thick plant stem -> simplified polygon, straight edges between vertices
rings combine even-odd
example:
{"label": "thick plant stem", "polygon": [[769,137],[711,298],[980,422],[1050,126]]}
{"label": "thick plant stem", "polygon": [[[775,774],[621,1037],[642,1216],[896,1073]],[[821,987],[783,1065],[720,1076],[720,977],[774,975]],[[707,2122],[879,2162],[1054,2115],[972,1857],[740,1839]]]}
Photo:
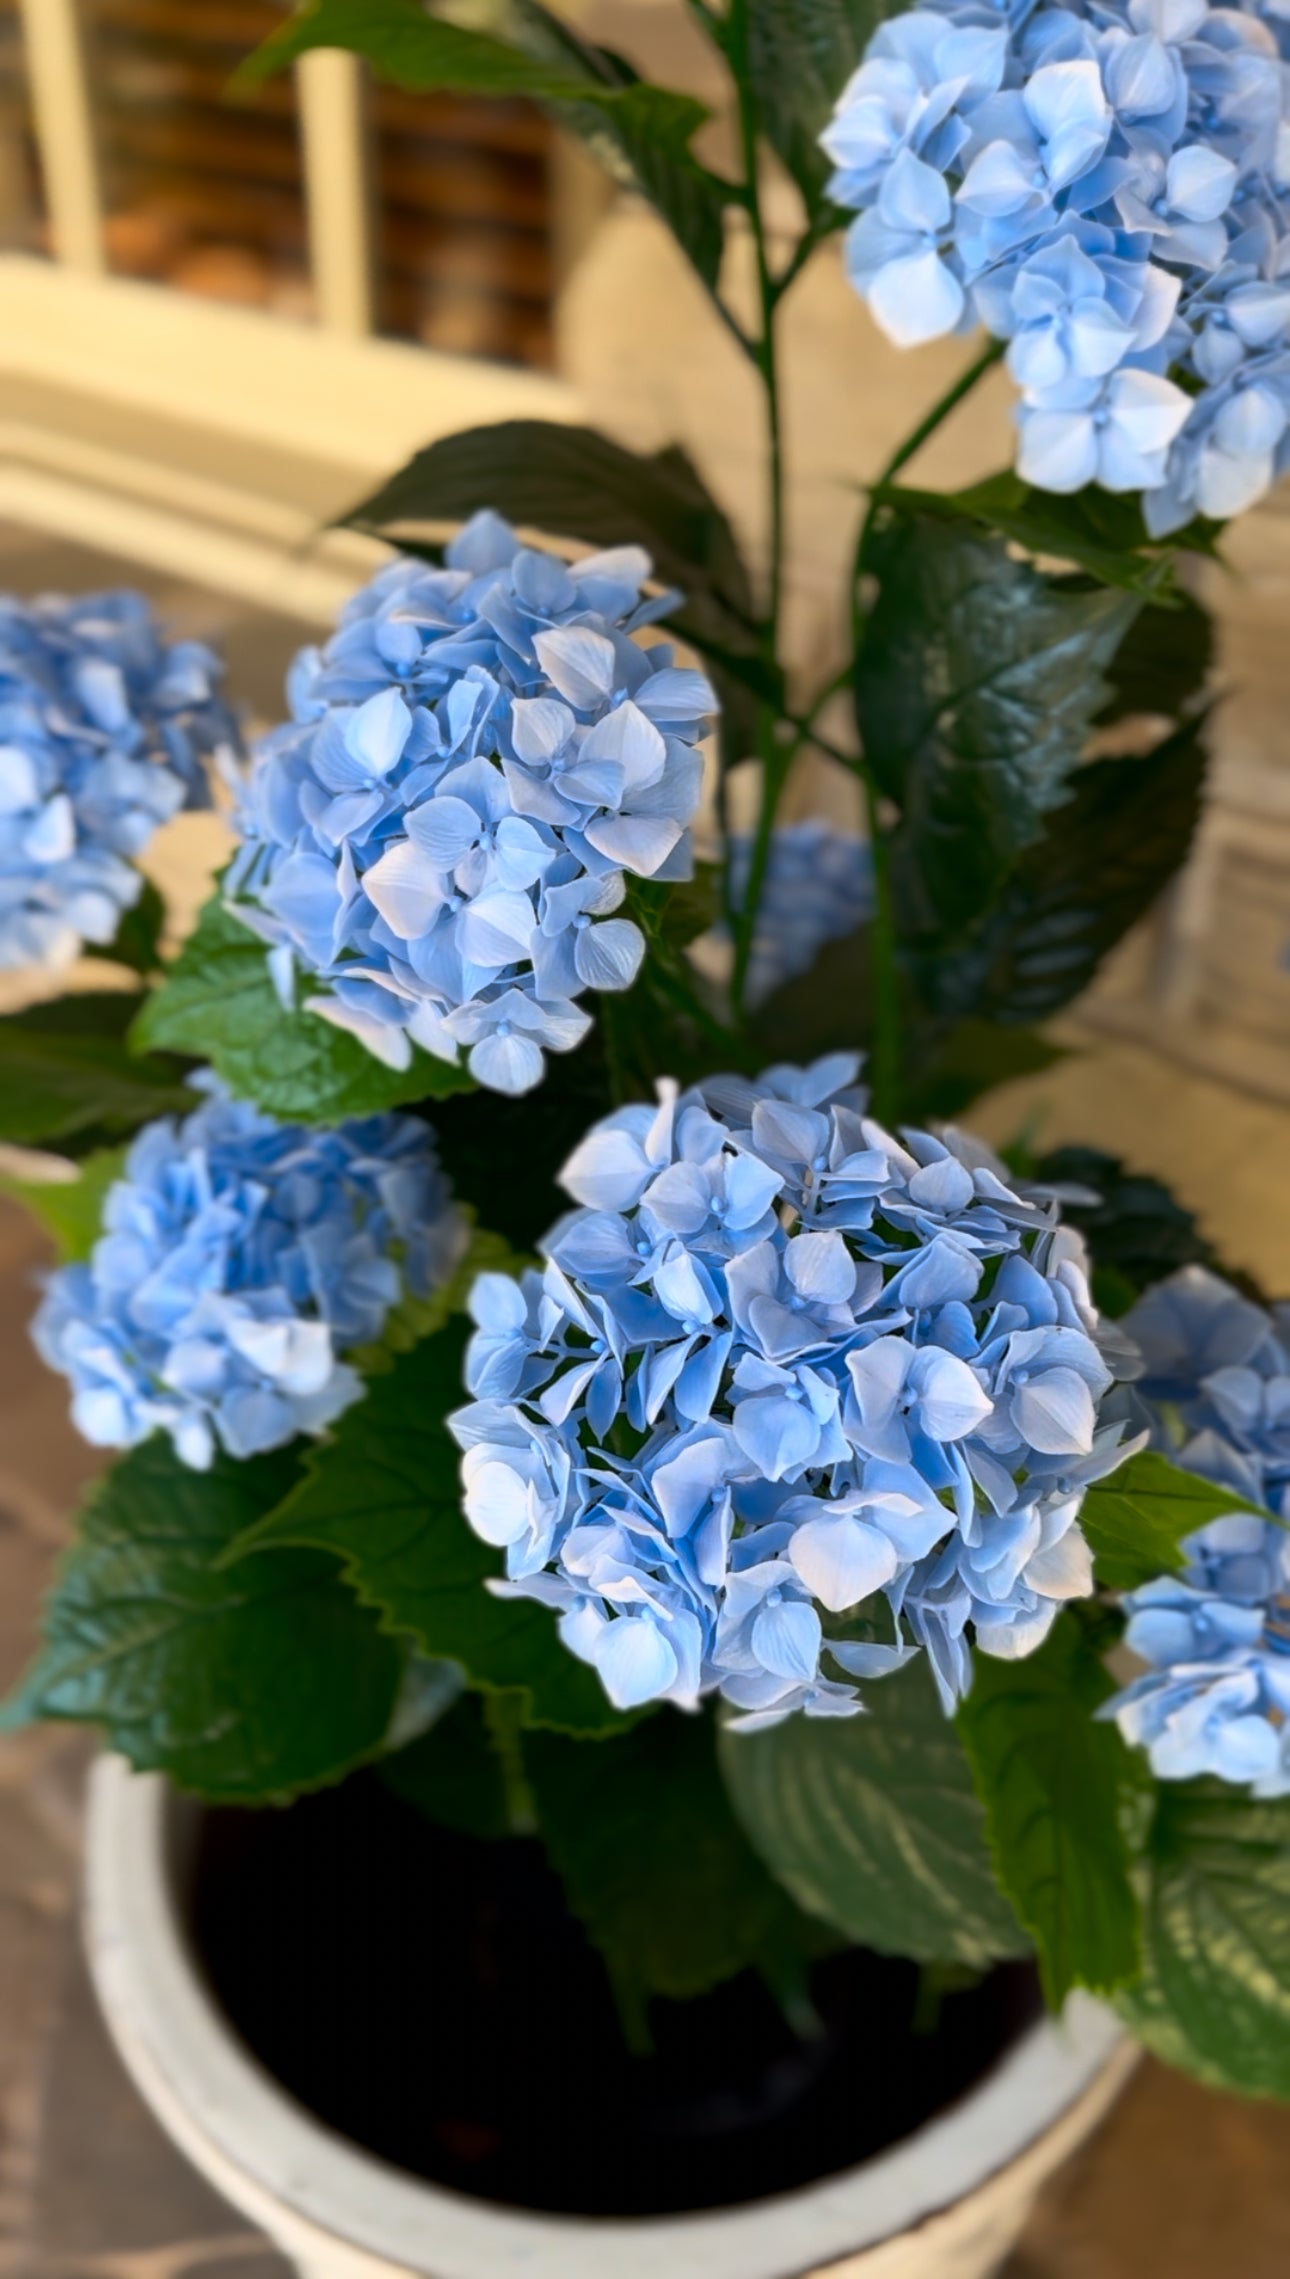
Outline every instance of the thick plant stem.
{"label": "thick plant stem", "polygon": [[[748,0],[731,0],[728,37],[738,92],[740,138],[749,216],[753,239],[759,304],[759,331],[753,355],[763,383],[766,409],[769,547],[767,601],[761,648],[768,664],[778,665],[783,590],[785,543],[785,474],[776,331],[777,286],[771,271],[759,182],[758,127],[749,58]],[[735,928],[735,959],[731,993],[736,1016],[742,1013],[758,908],[766,872],[775,817],[796,745],[780,741],[781,724],[775,706],[762,704],[759,717],[758,754],[763,769],[759,815],[743,897]]]}

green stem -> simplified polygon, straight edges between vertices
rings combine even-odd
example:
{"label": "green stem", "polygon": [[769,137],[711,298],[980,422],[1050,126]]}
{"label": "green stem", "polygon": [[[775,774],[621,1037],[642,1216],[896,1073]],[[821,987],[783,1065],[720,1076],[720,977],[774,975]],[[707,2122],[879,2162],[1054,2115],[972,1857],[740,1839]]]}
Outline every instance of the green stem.
{"label": "green stem", "polygon": [[[738,94],[739,127],[746,196],[755,255],[760,321],[754,356],[763,381],[766,403],[769,546],[767,609],[762,632],[762,653],[772,666],[778,660],[785,560],[785,495],[783,438],[775,315],[778,292],[771,270],[759,178],[758,123],[750,65],[748,0],[731,0],[728,22],[729,51]],[[782,743],[776,707],[763,703],[759,711],[758,752],[762,767],[760,808],[748,874],[735,927],[735,958],[731,997],[737,1018],[742,1012],[756,923],[775,817],[797,745]]]}
{"label": "green stem", "polygon": [[875,498],[917,454],[925,444],[976,386],[980,380],[1004,355],[1006,343],[993,339],[934,405],[889,460],[871,489]]}
{"label": "green stem", "polygon": [[[862,752],[857,764],[864,792],[873,866],[875,904],[872,931],[874,1029],[870,1064],[874,1112],[880,1122],[891,1125],[899,1118],[903,1074],[903,1051],[898,932],[891,888],[889,836],[881,816],[881,793],[874,771]],[[889,460],[872,487],[857,546],[852,589],[854,666],[856,681],[868,626],[861,589],[868,562],[876,512],[886,489],[960,405],[1004,353],[1004,343],[992,340],[930,409]]]}
{"label": "green stem", "polygon": [[511,1690],[484,1694],[484,1716],[486,1728],[497,1758],[503,1784],[509,1833],[514,1836],[530,1836],[536,1834],[539,1824],[535,1803],[526,1775],[523,1758],[521,1696]]}

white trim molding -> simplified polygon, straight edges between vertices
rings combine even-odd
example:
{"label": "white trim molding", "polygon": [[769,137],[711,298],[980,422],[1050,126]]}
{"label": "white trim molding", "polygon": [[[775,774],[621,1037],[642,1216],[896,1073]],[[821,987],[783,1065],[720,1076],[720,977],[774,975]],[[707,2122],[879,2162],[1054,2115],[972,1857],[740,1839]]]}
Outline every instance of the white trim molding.
{"label": "white trim molding", "polygon": [[20,0],[29,84],[53,243],[60,263],[93,275],[106,269],[102,197],[83,34],[77,0]]}

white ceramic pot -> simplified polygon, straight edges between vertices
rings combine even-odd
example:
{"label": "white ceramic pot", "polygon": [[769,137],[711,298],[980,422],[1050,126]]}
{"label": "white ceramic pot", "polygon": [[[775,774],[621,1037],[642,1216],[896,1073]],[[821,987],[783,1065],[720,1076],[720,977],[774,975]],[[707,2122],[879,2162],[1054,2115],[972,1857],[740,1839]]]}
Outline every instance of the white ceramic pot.
{"label": "white ceramic pot", "polygon": [[275,2241],[307,2279],[741,2279],[985,2279],[1015,2242],[1042,2182],[1095,2127],[1128,2075],[1136,2054],[1109,2013],[1085,1998],[1073,1998],[1061,2023],[1037,2023],[969,2094],[909,2138],[849,2172],[745,2207],[649,2220],[595,2220],[527,2213],[465,2197],[398,2172],[330,2131],[294,2102],[241,2046],[206,1990],[189,1949],[178,1902],[198,1815],[157,1776],[132,1774],[119,1758],[104,1757],[93,1772],[88,1839],[88,1946],[97,1989],[120,2054],[160,2123],[211,2183]]}

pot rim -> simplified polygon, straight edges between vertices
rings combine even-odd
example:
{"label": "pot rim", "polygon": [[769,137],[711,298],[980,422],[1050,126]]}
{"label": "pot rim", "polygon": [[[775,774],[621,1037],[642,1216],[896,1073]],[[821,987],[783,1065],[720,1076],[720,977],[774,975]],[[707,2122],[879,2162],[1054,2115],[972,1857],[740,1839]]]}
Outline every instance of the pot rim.
{"label": "pot rim", "polygon": [[193,2159],[270,2228],[282,2211],[355,2250],[440,2279],[505,2279],[505,2274],[559,2272],[562,2279],[651,2279],[671,2266],[712,2279],[791,2279],[921,2226],[1030,2154],[1040,2175],[1059,2157],[1044,2142],[1059,2133],[1073,2144],[1111,2100],[1137,2055],[1114,2014],[1084,1994],[1073,1994],[1060,2020],[1040,2019],[964,2095],[909,2136],[852,2169],[746,2205],[652,2218],[583,2217],[530,2211],[471,2198],[401,2171],[334,2132],[295,2101],[242,2045],[202,1981],[181,1918],[176,1889],[184,1829],[198,1809],[157,1773],[134,1773],[121,1757],[104,1754],[91,1771],[87,1841],[86,1936],[94,1982],[119,2050],[145,2100]]}

